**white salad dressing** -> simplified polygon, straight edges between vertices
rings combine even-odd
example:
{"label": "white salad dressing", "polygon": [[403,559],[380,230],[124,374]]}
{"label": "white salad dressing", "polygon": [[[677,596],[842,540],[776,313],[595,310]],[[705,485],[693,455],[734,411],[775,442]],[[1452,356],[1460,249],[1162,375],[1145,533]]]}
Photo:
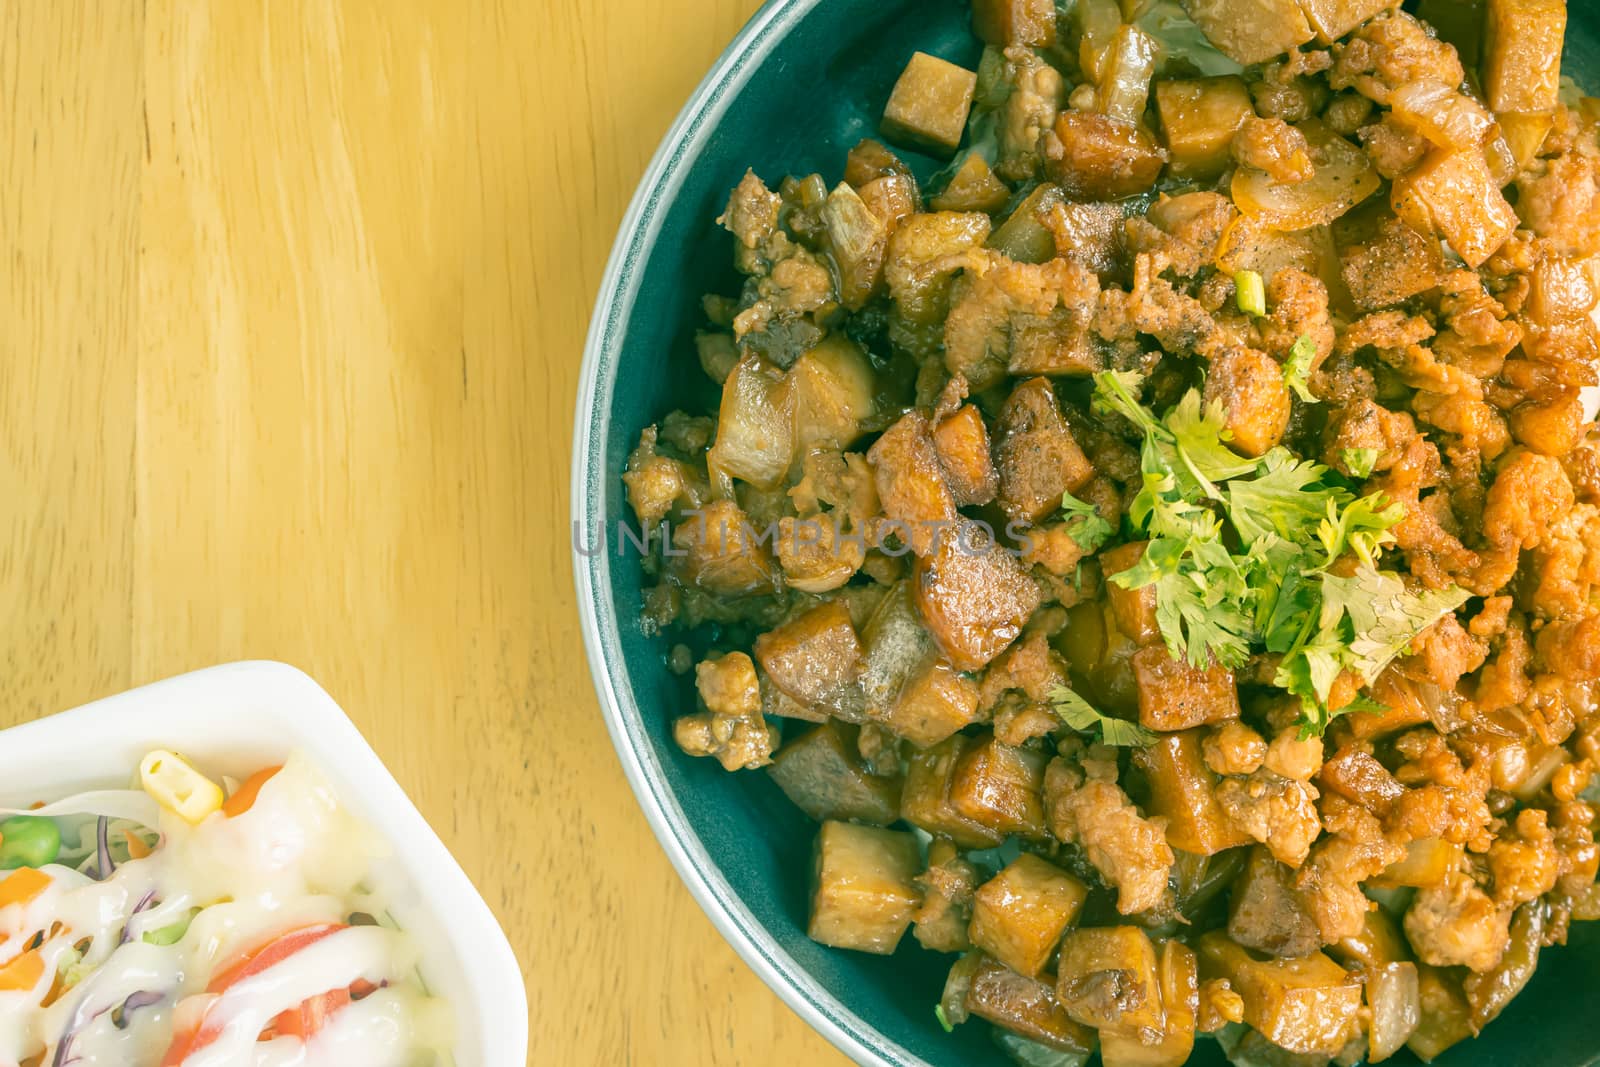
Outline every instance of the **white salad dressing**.
{"label": "white salad dressing", "polygon": [[[342,806],[328,782],[311,763],[296,754],[262,786],[251,808],[234,817],[215,811],[194,827],[164,809],[160,816],[161,843],[150,856],[125,861],[103,881],[57,863],[40,868],[49,884],[33,899],[0,907],[0,969],[36,946],[43,968],[30,989],[0,989],[0,1067],[432,1067],[448,1063],[451,1022],[448,1006],[428,996],[418,979],[416,954],[405,933],[377,925],[346,925],[353,913],[383,914],[366,881],[385,844]],[[368,994],[334,1003],[308,1037],[275,1031],[277,1017],[353,987]],[[265,945],[306,930],[319,932],[279,957],[264,952],[249,974],[212,986]],[[199,1029],[207,1037],[185,1056],[174,1048],[174,1034]]]}

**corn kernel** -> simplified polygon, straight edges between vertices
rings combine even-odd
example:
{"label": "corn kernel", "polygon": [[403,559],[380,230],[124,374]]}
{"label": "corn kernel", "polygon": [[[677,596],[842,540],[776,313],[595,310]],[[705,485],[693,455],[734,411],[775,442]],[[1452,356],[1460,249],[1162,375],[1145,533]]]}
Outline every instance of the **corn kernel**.
{"label": "corn kernel", "polygon": [[164,749],[150,752],[140,763],[140,773],[142,788],[163,806],[194,826],[223,805],[224,793],[220,786],[203,775],[182,757]]}

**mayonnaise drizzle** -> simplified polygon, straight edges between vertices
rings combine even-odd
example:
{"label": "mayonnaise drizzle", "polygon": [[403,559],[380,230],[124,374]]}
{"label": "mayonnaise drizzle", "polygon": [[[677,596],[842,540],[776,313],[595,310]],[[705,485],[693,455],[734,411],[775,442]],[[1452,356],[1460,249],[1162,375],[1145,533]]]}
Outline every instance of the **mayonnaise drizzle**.
{"label": "mayonnaise drizzle", "polygon": [[[47,866],[51,885],[27,904],[0,907],[0,967],[17,958],[37,935],[44,973],[30,990],[0,991],[0,1067],[39,1063],[52,1067],[62,1035],[72,1033],[63,1063],[81,1067],[157,1067],[173,1041],[174,1026],[205,1011],[206,1028],[221,1034],[183,1059],[182,1067],[428,1067],[449,1063],[451,1020],[447,1006],[428,996],[417,976],[415,951],[404,933],[376,925],[344,927],[215,995],[204,992],[213,979],[250,953],[285,933],[316,925],[345,923],[353,912],[383,913],[366,880],[384,844],[344,808],[319,770],[296,754],[262,788],[251,809],[233,818],[216,812],[194,827],[163,811],[159,818],[162,843],[150,857],[126,862],[102,882],[62,865]],[[360,979],[382,988],[339,1009],[307,1040],[288,1035],[258,1040],[278,1015],[332,990],[344,990]],[[186,933],[172,945],[147,944],[142,936],[192,916]],[[160,993],[161,1000],[123,1015],[119,1008],[134,994]],[[72,983],[49,1006],[42,1006],[59,975]]]}

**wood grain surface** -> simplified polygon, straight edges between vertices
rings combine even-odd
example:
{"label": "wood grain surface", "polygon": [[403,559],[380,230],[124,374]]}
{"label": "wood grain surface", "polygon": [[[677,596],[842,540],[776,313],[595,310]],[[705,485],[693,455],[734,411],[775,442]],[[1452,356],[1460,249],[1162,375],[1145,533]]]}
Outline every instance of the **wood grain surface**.
{"label": "wood grain surface", "polygon": [[307,669],[345,706],[483,891],[512,938],[528,980],[535,1064],[842,1064],[742,965],[681,887],[634,805],[597,712],[578,635],[570,570],[567,494],[571,419],[584,329],[617,222],[662,132],[756,0],[304,0],[3,0],[0,24],[0,727],[177,673],[237,658],[279,658]]}

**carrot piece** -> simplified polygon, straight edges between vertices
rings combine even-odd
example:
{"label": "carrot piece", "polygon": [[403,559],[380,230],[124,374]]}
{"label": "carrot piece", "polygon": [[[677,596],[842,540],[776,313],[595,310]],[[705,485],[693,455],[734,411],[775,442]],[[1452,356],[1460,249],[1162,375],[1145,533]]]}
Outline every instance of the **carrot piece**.
{"label": "carrot piece", "polygon": [[44,972],[44,962],[39,950],[35,949],[24,953],[0,967],[0,991],[25,991],[33,989]]}
{"label": "carrot piece", "polygon": [[51,884],[52,880],[50,875],[35,868],[23,867],[15,870],[0,883],[0,908],[13,904],[26,905],[44,892]]}
{"label": "carrot piece", "polygon": [[285,934],[247,955],[213,978],[206,988],[207,993],[220,994],[235,984],[277,965],[303,949],[347,927],[343,924],[320,924],[302,928]]}
{"label": "carrot piece", "polygon": [[224,815],[231,818],[241,815],[250,809],[255,802],[262,786],[282,769],[281,765],[262,769],[249,777],[240,786],[223,804],[221,809]]}
{"label": "carrot piece", "polygon": [[124,834],[130,859],[140,859],[145,858],[151,854],[152,850],[141,837],[131,830],[126,830]]}

